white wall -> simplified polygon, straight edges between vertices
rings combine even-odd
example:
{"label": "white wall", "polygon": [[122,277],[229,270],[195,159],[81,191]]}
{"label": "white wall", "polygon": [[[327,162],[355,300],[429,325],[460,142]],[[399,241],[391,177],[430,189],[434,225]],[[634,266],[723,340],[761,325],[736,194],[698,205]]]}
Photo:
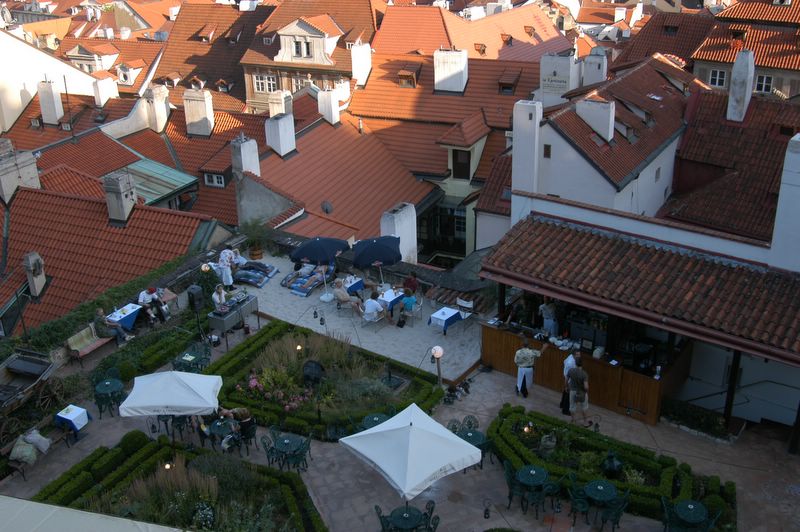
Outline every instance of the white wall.
{"label": "white wall", "polygon": [[94,96],[93,86],[94,78],[69,64],[58,59],[32,46],[4,31],[0,30],[0,51],[2,51],[2,68],[0,68],[0,129],[4,132],[9,130],[36,93],[38,82],[43,81],[45,76],[56,84],[61,92],[65,92],[64,79],[66,75],[66,88],[70,94]]}
{"label": "white wall", "polygon": [[100,126],[100,129],[106,134],[115,139],[118,139],[137,132],[148,127],[148,122],[147,107],[143,99],[139,99],[133,107],[128,116],[107,123]]}
{"label": "white wall", "polygon": [[[640,172],[639,177],[633,180],[620,191],[616,195],[613,202],[613,208],[622,211],[649,216],[654,216],[664,203],[672,189],[675,155],[681,136],[674,140],[646,167]],[[656,180],[656,172],[660,169],[658,182]]]}
{"label": "white wall", "polygon": [[382,214],[380,221],[381,236],[396,236],[400,238],[400,242],[399,246],[403,261],[412,264],[416,264],[418,255],[417,230],[417,218],[415,206],[413,204],[403,202],[396,205]]}
{"label": "white wall", "polygon": [[477,211],[476,213],[476,240],[475,249],[481,249],[495,245],[510,229],[511,225],[509,216],[503,216],[495,214]]}

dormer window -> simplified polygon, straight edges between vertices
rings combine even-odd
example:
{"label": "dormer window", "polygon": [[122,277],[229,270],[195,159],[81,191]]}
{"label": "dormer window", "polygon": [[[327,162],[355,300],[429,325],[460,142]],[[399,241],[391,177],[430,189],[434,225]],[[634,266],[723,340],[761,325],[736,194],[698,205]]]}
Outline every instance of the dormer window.
{"label": "dormer window", "polygon": [[349,50],[351,50],[355,43],[350,41],[348,41],[344,44],[346,44],[346,48]]}
{"label": "dormer window", "polygon": [[745,40],[747,32],[746,30],[742,29],[733,29],[732,28],[731,33],[733,39],[741,40]]}
{"label": "dormer window", "polygon": [[218,91],[227,93],[228,92],[232,89],[233,85],[234,84],[229,82],[224,79],[219,79],[215,84],[217,88]]}
{"label": "dormer window", "polygon": [[533,26],[524,26],[524,30],[530,37],[534,37],[536,34],[536,32]]}
{"label": "dormer window", "polygon": [[676,35],[678,31],[678,27],[677,26],[669,25],[665,25],[664,28],[664,34],[668,36],[674,36]]}
{"label": "dormer window", "polygon": [[485,55],[487,47],[484,43],[474,43],[474,49],[479,52],[480,55]]}
{"label": "dormer window", "polygon": [[189,81],[191,88],[199,90],[204,88],[207,83],[205,76],[199,75],[194,75]]}
{"label": "dormer window", "polygon": [[499,93],[505,95],[513,95],[515,91],[517,83],[521,75],[521,69],[506,69],[498,80],[498,85]]}
{"label": "dormer window", "polygon": [[42,121],[40,116],[33,118],[30,119],[30,127],[39,129],[42,125]]}
{"label": "dormer window", "polygon": [[224,175],[211,173],[204,173],[204,182],[206,186],[217,188],[225,188],[225,180]]}
{"label": "dormer window", "polygon": [[407,65],[398,71],[398,83],[400,88],[415,88],[417,84],[417,78],[419,71],[419,65]]}
{"label": "dormer window", "polygon": [[790,6],[791,4],[791,0],[773,0],[772,4],[778,6]]}
{"label": "dormer window", "polygon": [[119,78],[120,82],[124,84],[128,84],[130,81],[130,76],[127,70],[120,69],[119,72]]}
{"label": "dormer window", "polygon": [[506,34],[505,33],[501,34],[501,38],[504,44],[504,45],[511,46],[513,43],[513,38],[510,34]]}
{"label": "dormer window", "polygon": [[229,31],[226,36],[229,45],[234,45],[238,43],[241,35],[243,31],[243,25],[233,25]]}
{"label": "dormer window", "polygon": [[307,41],[294,41],[294,57],[311,57],[311,42]]}
{"label": "dormer window", "polygon": [[264,45],[271,45],[273,41],[273,37],[271,36],[265,36],[261,38]]}
{"label": "dormer window", "polygon": [[67,132],[72,131],[72,126],[71,122],[67,121],[63,122],[60,122],[60,127],[62,130]]}
{"label": "dormer window", "polygon": [[205,25],[201,30],[198,35],[198,36],[202,42],[209,43],[212,41],[217,28],[217,24],[210,24]]}

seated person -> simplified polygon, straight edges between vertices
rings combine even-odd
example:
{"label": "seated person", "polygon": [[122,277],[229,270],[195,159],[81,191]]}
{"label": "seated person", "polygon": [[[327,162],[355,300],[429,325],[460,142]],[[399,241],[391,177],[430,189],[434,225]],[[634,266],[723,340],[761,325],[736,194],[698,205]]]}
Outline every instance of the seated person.
{"label": "seated person", "polygon": [[401,287],[397,286],[394,288],[401,288],[410,290],[412,294],[416,294],[419,289],[419,283],[415,272],[411,272],[409,276],[405,278],[403,282]]}
{"label": "seated person", "polygon": [[212,295],[212,300],[216,309],[225,304],[228,294],[225,290],[223,284],[218,284],[215,289],[214,293]]}
{"label": "seated person", "polygon": [[402,313],[405,315],[411,315],[417,302],[416,298],[410,288],[404,288],[404,296],[401,301],[402,307]]}
{"label": "seated person", "polygon": [[314,286],[323,282],[327,271],[328,267],[327,265],[320,265],[313,269],[312,273],[307,279],[299,288],[302,289],[308,289]]}
{"label": "seated person", "polygon": [[154,324],[157,317],[163,324],[166,320],[161,309],[162,303],[158,295],[155,287],[150,287],[141,291],[138,297],[138,304],[141,305],[148,315],[150,324]]}
{"label": "seated person", "polygon": [[94,324],[95,331],[100,338],[109,338],[114,337],[118,347],[134,337],[133,335],[127,335],[119,323],[112,322],[107,319],[102,308],[97,308],[95,317],[93,322]]}
{"label": "seated person", "polygon": [[370,291],[376,290],[378,287],[378,283],[369,278],[367,271],[363,271],[353,266],[350,270],[351,274],[362,279],[364,285],[364,289]]}
{"label": "seated person", "polygon": [[369,299],[364,304],[363,309],[361,309],[361,316],[368,321],[378,321],[381,317],[385,317],[390,324],[392,321],[385,309],[378,300],[379,295],[377,291],[372,291]]}
{"label": "seated person", "polygon": [[313,264],[308,263],[296,262],[294,266],[294,271],[287,276],[281,283],[284,286],[289,286],[298,278],[305,278],[312,274],[315,268]]}
{"label": "seated person", "polygon": [[360,304],[360,299],[356,296],[352,296],[344,289],[342,279],[335,279],[333,294],[336,300],[343,308],[350,304],[354,310],[358,311]]}

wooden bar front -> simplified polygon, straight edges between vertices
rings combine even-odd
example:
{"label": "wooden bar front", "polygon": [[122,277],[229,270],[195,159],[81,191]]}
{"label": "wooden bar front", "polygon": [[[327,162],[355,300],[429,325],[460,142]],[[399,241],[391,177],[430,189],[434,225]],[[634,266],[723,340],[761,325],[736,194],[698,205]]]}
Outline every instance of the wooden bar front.
{"label": "wooden bar front", "polygon": [[[583,356],[583,366],[589,376],[589,396],[590,404],[633,417],[649,424],[655,425],[659,419],[661,399],[664,394],[674,392],[687,377],[691,358],[689,349],[684,349],[674,364],[663,373],[661,381],[590,356]],[[514,354],[522,345],[522,338],[519,334],[484,323],[482,327],[482,363],[504,373],[516,376],[517,368],[514,362]],[[535,384],[559,391],[564,389],[563,361],[569,353],[551,345],[545,350],[537,361],[534,380]],[[542,343],[529,338],[530,347],[540,350]]]}

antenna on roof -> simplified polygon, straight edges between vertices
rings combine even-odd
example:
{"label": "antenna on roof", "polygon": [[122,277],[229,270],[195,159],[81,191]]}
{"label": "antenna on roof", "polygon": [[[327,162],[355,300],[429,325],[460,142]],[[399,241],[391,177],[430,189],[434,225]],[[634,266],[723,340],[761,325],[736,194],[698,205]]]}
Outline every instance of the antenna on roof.
{"label": "antenna on roof", "polygon": [[68,91],[66,75],[63,76],[64,83],[64,87],[65,91],[68,115],[69,130],[71,134],[72,142],[77,143],[73,126],[73,122],[70,103],[69,100],[69,93]]}

